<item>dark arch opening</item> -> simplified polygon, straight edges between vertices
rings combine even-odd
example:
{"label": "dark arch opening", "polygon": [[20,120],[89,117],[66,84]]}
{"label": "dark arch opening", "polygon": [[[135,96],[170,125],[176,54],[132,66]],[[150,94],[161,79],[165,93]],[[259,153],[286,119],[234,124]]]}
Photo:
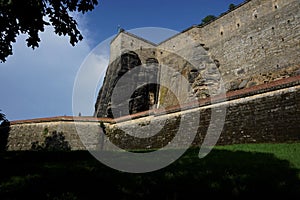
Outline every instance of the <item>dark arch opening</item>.
{"label": "dark arch opening", "polygon": [[[114,107],[117,111],[118,107],[122,107],[124,103],[125,103],[129,100],[124,96],[120,95],[120,98],[117,105],[111,105],[116,103],[111,102],[111,96],[118,82],[124,74],[128,72],[130,70],[138,66],[141,66],[141,61],[137,53],[136,53],[132,51],[128,51],[128,52],[123,53],[116,62],[116,64],[115,64],[118,68],[117,74],[116,74],[115,78],[111,81],[111,85],[105,95],[109,96],[106,109],[106,116],[111,118],[115,118],[120,117],[126,114],[127,113],[122,113],[121,111],[118,113],[113,113],[118,116],[114,116],[112,111],[113,107]],[[124,88],[131,87],[130,83],[124,85],[123,84]]]}
{"label": "dark arch opening", "polygon": [[121,68],[119,72],[118,73],[119,76],[121,76],[127,72],[129,70],[137,66],[139,66],[141,65],[141,61],[139,57],[135,52],[131,51],[124,53],[121,56]]}
{"label": "dark arch opening", "polygon": [[150,83],[152,84],[146,84],[140,87],[133,93],[129,102],[129,113],[132,114],[149,110],[154,109],[158,101],[158,92],[159,84],[154,84]]}
{"label": "dark arch opening", "polygon": [[147,85],[147,80],[157,80],[158,78],[158,69],[159,63],[157,59],[155,58],[150,58],[146,59],[146,67],[150,67],[148,73],[141,76],[144,76],[138,78],[145,80],[145,84],[142,86],[136,89],[134,93],[133,93],[129,102],[129,113],[132,114],[149,110],[153,109],[158,102],[159,86],[160,88],[159,84],[152,83],[148,84]]}

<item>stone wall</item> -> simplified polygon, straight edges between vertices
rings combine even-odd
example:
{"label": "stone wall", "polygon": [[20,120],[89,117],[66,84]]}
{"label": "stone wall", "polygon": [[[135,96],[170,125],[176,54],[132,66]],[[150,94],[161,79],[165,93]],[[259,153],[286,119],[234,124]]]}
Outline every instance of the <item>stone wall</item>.
{"label": "stone wall", "polygon": [[[175,88],[173,93],[180,99],[185,99],[193,93],[200,98],[205,98],[211,95],[208,91],[218,91],[220,87],[219,83],[222,77],[226,90],[230,91],[261,84],[272,81],[293,76],[300,73],[300,58],[297,52],[300,52],[300,2],[296,0],[250,0],[208,24],[191,27],[159,44],[155,44],[124,31],[118,34],[111,43],[111,52],[110,63],[102,89],[99,93],[95,108],[95,116],[102,117],[108,116],[106,112],[114,85],[113,85],[120,76],[116,75],[121,69],[120,58],[125,52],[132,51],[137,54],[142,65],[150,58],[157,59],[160,66],[164,65],[173,68],[190,82],[190,89],[180,87],[182,81],[177,75],[168,73],[164,70],[159,71],[158,77],[159,83],[164,83],[170,88]],[[166,86],[159,89],[158,105],[163,106],[176,105],[176,97],[169,92]],[[191,81],[189,77],[194,77]],[[206,87],[211,84],[211,88]]]}
{"label": "stone wall", "polygon": [[[202,144],[209,128],[210,130],[210,137],[214,137],[213,135],[220,128],[217,123],[222,122],[222,116],[215,118],[221,112],[226,112],[224,124],[217,145],[248,143],[292,142],[300,140],[300,121],[300,84],[299,78],[292,78],[297,82],[281,84],[283,82],[288,80],[283,80],[275,82],[270,85],[262,85],[233,92],[227,94],[227,101],[206,105],[206,101],[202,102],[203,106],[187,109],[180,112],[168,113],[161,115],[159,112],[145,117],[132,120],[124,119],[117,123],[107,127],[107,132],[112,142],[125,149],[142,149],[161,148],[169,144],[179,131],[184,129],[184,133],[188,134],[196,131],[197,134],[193,143],[194,147]],[[183,135],[179,138],[181,147],[189,144],[190,139],[187,135]],[[140,136],[142,132],[149,134],[147,138],[133,138],[134,135]],[[161,126],[161,130],[154,136],[151,130]],[[184,117],[183,124],[180,130],[179,124]],[[214,112],[214,120],[211,118]],[[197,119],[200,115],[200,120]]]}
{"label": "stone wall", "polygon": [[[95,106],[95,116],[100,117],[113,117],[112,110],[119,109],[117,115],[114,111],[114,118],[121,116],[143,111],[149,109],[149,105],[147,104],[149,91],[156,93],[149,85],[148,88],[140,88],[138,87],[145,84],[145,82],[152,82],[156,83],[158,75],[158,67],[157,63],[151,63],[151,65],[155,64],[155,66],[151,68],[147,68],[146,65],[148,65],[149,59],[156,60],[154,56],[145,56],[147,55],[151,55],[157,50],[152,48],[148,48],[146,49],[139,49],[134,51],[130,50],[125,51],[117,58],[113,62],[109,64],[103,84],[101,89],[98,94],[97,100]],[[128,93],[129,97],[126,96],[128,91],[132,88],[132,92],[139,88],[141,91],[136,91],[136,94],[129,94]],[[112,102],[112,97],[114,93],[118,95],[118,99],[114,102]],[[126,111],[120,108],[127,104]],[[135,69],[135,72],[131,74],[127,71]],[[121,33],[118,37],[122,37],[128,34]],[[128,109],[129,105],[130,103],[132,108]],[[113,105],[114,107],[110,106]]]}
{"label": "stone wall", "polygon": [[[45,118],[29,120],[23,120],[10,122],[10,127],[0,127],[2,145],[6,139],[6,150],[34,150],[34,143],[36,145],[43,146],[47,140],[46,138],[50,139],[51,143],[58,144],[63,142],[70,147],[70,150],[82,150],[86,147],[82,144],[88,144],[88,148],[92,149],[96,149],[99,144],[98,141],[99,134],[95,134],[103,130],[99,126],[99,121],[92,118],[60,117],[55,117],[51,118]],[[54,132],[58,133],[62,133],[63,137],[59,138],[52,135]],[[82,132],[87,133],[83,136],[77,133]],[[83,140],[84,137],[88,141]],[[5,149],[3,146],[1,149]]]}
{"label": "stone wall", "polygon": [[[121,32],[111,41],[110,48],[110,59],[109,63],[111,63],[115,61],[117,59],[124,53],[130,51],[135,51],[149,48],[153,48],[157,45],[156,44],[134,35],[127,32]],[[144,58],[141,54],[140,56],[142,60]]]}
{"label": "stone wall", "polygon": [[[47,137],[51,137],[53,131],[61,132],[64,136],[63,140],[74,150],[88,149],[93,150],[101,148],[107,149],[111,149],[112,145],[109,141],[124,149],[145,149],[160,148],[166,146],[178,133],[180,121],[185,132],[178,138],[179,142],[179,146],[170,146],[173,148],[189,145],[193,140],[193,146],[199,146],[203,141],[209,126],[212,133],[217,128],[214,120],[211,119],[213,111],[214,113],[226,112],[224,126],[217,144],[259,143],[300,141],[300,76],[296,76],[253,87],[230,92],[226,94],[226,101],[220,101],[216,98],[213,104],[210,98],[200,100],[199,104],[190,104],[180,108],[168,108],[166,111],[156,110],[147,111],[140,113],[115,119],[102,118],[74,117],[62,117],[27,120],[11,122],[9,127],[2,127],[0,130],[0,144],[5,144],[8,150],[32,150],[32,145],[35,141],[42,145],[45,142]],[[103,139],[102,130],[103,124],[105,127],[105,132],[109,139]],[[188,135],[188,133],[196,132],[195,140]],[[141,136],[143,133],[143,138],[136,138]],[[152,131],[158,129],[157,133]]]}
{"label": "stone wall", "polygon": [[[118,107],[119,105],[112,102],[111,98],[116,85],[120,79],[124,77],[129,70],[140,68],[142,72],[132,76],[130,80],[124,81],[121,91],[127,91],[131,88],[138,89],[136,86],[145,84],[151,80],[160,85],[157,91],[158,106],[164,107],[178,104],[178,99],[183,102],[190,102],[190,97],[195,94],[199,97],[204,98],[208,97],[209,89],[206,85],[210,85],[210,91],[219,90],[219,84],[220,74],[215,63],[208,54],[207,50],[199,43],[188,37],[183,32],[179,37],[184,41],[173,46],[164,45],[158,46],[150,43],[143,46],[147,41],[126,32],[122,32],[111,42],[111,49],[116,50],[112,56],[113,61],[109,64],[102,87],[98,95],[95,107],[95,116],[100,117],[111,117],[107,111],[111,105]],[[149,60],[156,60],[157,65],[151,72],[144,74]],[[199,83],[204,79],[210,80],[203,83]],[[147,110],[149,106],[144,105],[144,110]],[[116,52],[122,53],[116,58]],[[125,103],[133,99],[124,99]],[[147,98],[140,100],[147,102]],[[120,98],[125,95],[119,94]],[[143,105],[137,105],[137,107],[142,107]],[[132,55],[129,59],[128,55]],[[135,109],[141,111],[143,109]],[[135,73],[131,71],[131,74]],[[140,93],[138,96],[142,96]],[[119,117],[119,115],[113,117]]]}
{"label": "stone wall", "polygon": [[300,52],[300,2],[296,0],[252,0],[245,3],[234,10],[225,14],[216,20],[204,26],[195,26],[161,43],[159,46],[177,48],[185,41],[183,36],[187,36],[192,38],[199,43],[201,43],[205,46],[213,60],[217,60],[220,65],[220,69],[223,79],[226,81],[239,78],[248,78],[254,75],[258,75],[264,73],[269,73],[276,70],[292,66],[297,66],[300,62],[300,58],[297,52]]}

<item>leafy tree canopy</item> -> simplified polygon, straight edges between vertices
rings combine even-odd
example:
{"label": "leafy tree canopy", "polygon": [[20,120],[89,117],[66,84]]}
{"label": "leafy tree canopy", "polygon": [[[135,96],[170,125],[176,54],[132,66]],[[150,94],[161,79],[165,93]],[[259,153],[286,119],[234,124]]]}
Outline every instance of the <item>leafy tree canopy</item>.
{"label": "leafy tree canopy", "polygon": [[94,7],[98,4],[98,0],[0,0],[0,61],[5,62],[7,57],[12,54],[12,43],[16,42],[16,37],[20,34],[25,34],[29,37],[26,40],[28,47],[35,48],[39,46],[40,39],[38,33],[43,32],[46,25],[50,25],[54,27],[55,33],[59,35],[68,35],[70,39],[70,43],[74,46],[79,41],[83,39],[83,37],[77,27],[77,22],[69,14],[73,12],[85,13],[94,9]]}
{"label": "leafy tree canopy", "polygon": [[0,125],[4,122],[8,121],[7,120],[5,114],[1,112],[1,109],[0,111]]}

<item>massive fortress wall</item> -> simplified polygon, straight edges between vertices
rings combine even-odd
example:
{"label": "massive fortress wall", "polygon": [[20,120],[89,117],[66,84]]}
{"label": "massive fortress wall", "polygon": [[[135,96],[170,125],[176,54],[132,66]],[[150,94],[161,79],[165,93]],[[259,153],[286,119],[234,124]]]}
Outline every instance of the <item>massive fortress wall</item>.
{"label": "massive fortress wall", "polygon": [[300,61],[299,53],[295,53],[300,51],[300,2],[297,0],[252,0],[241,5],[234,10],[227,13],[216,20],[204,26],[194,26],[171,38],[157,45],[132,35],[122,34],[111,43],[111,62],[127,50],[135,51],[141,48],[152,48],[156,47],[172,51],[177,51],[186,45],[187,37],[191,38],[198,44],[204,44],[212,58],[218,60],[220,64],[220,70],[225,79],[229,79],[239,77],[247,77],[254,74],[267,73],[271,71],[275,71],[281,68],[299,65]]}
{"label": "massive fortress wall", "polygon": [[[251,0],[241,5],[212,22],[203,26],[194,26],[166,40],[159,44],[155,44],[126,32],[120,32],[111,43],[111,52],[110,63],[102,89],[99,93],[95,108],[95,114],[99,117],[103,117],[107,116],[106,111],[110,102],[110,97],[115,83],[120,77],[119,73],[122,69],[124,63],[122,56],[126,56],[127,51],[135,54],[135,58],[141,64],[147,63],[147,59],[156,59],[158,64],[161,64],[175,68],[186,78],[191,82],[191,86],[198,97],[203,98],[208,96],[206,88],[201,83],[208,71],[218,71],[225,84],[226,90],[230,91],[264,83],[292,76],[299,74],[300,53],[300,2],[297,0]],[[164,88],[159,88],[157,93],[159,93],[157,103],[163,106],[168,106],[177,102],[172,99],[164,99],[167,93]],[[170,87],[176,87],[176,83],[180,84],[176,78],[159,72],[159,82],[169,82]],[[219,80],[215,77],[207,77],[213,80],[215,85]],[[133,67],[129,61],[127,68]],[[197,77],[191,81],[188,77]],[[178,90],[174,92],[181,93],[180,86]]]}
{"label": "massive fortress wall", "polygon": [[234,10],[225,14],[216,20],[205,26],[194,26],[162,43],[158,46],[165,48],[180,48],[185,42],[186,37],[191,37],[198,43],[204,44],[212,58],[218,61],[222,75],[225,80],[229,80],[242,77],[243,78],[262,73],[269,73],[276,70],[292,66],[299,65],[300,61],[299,53],[295,53],[300,51],[300,2],[297,0],[252,0],[238,7]]}
{"label": "massive fortress wall", "polygon": [[243,78],[262,73],[269,73],[276,70],[300,64],[300,60],[299,53],[295,53],[300,51],[300,1],[296,0],[253,0],[240,7],[206,26],[202,28],[195,28],[198,33],[199,40],[207,46],[211,55],[220,62],[220,69],[225,79],[230,79],[242,76]]}

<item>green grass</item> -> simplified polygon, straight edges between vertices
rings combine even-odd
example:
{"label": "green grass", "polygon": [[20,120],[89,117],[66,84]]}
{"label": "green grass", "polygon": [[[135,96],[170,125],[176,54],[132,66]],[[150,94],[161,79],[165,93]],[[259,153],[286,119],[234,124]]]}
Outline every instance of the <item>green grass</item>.
{"label": "green grass", "polygon": [[299,163],[300,143],[293,144],[261,144],[221,146],[215,147],[209,155],[202,159],[198,158],[199,149],[190,149],[177,161],[165,168],[154,172],[139,174],[133,174],[116,171],[100,163],[87,152],[8,152],[0,153],[0,199],[96,199],[100,199],[106,196],[110,199],[181,199],[202,198],[206,195],[210,197],[230,197],[255,198],[264,196],[269,197],[300,197],[300,181],[299,177],[300,167]]}
{"label": "green grass", "polygon": [[300,170],[300,144],[298,143],[283,143],[281,144],[243,144],[235,145],[219,146],[215,147],[215,149],[222,150],[228,150],[236,152],[237,151],[253,152],[268,153],[274,154],[278,159],[281,159],[286,160],[290,162],[292,166]]}

